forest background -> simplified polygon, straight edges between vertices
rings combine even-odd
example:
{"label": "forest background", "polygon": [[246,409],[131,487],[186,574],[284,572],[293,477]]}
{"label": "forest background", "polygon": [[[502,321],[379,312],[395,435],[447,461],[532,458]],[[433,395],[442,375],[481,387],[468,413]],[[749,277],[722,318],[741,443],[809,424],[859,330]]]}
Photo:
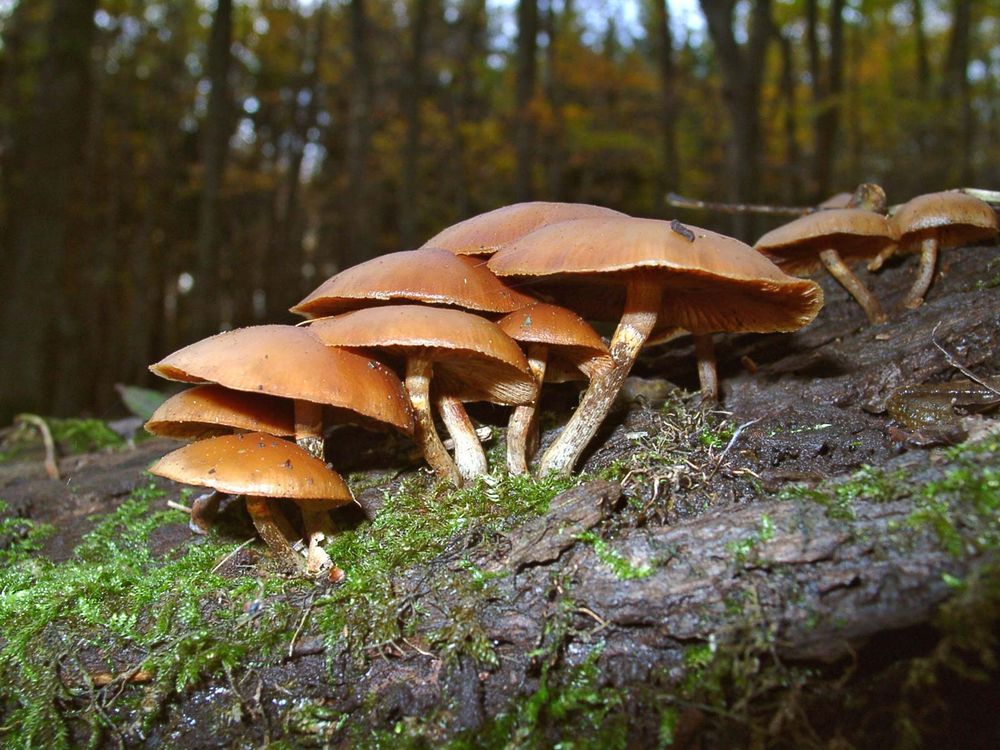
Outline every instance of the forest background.
{"label": "forest background", "polygon": [[673,216],[752,240],[768,225],[747,215],[728,217],[669,208],[663,199],[668,190],[703,199],[807,205],[866,180],[881,183],[895,204],[922,192],[961,186],[997,187],[1000,182],[1000,18],[991,0],[424,0],[24,0],[0,2],[0,424],[18,410],[107,416],[116,409],[115,382],[144,383],[148,363],[196,338],[233,326],[291,320],[286,308],[336,270],[385,252],[413,248],[450,222],[515,201],[535,199],[597,203],[642,216]]}

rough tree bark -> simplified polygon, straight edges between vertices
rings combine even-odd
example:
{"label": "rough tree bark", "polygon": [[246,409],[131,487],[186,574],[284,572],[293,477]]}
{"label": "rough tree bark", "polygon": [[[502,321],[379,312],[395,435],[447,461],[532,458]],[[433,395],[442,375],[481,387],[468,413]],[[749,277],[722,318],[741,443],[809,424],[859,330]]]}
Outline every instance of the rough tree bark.
{"label": "rough tree bark", "polygon": [[90,52],[93,40],[96,0],[54,0],[47,28],[48,52],[34,98],[34,110],[15,158],[21,169],[9,198],[10,213],[18,217],[5,246],[6,259],[0,313],[0,422],[7,423],[13,411],[43,409],[52,378],[48,370],[47,344],[53,335],[59,304],[52,293],[65,263],[69,228],[72,220],[71,199],[83,169],[82,151],[89,108],[91,63]]}

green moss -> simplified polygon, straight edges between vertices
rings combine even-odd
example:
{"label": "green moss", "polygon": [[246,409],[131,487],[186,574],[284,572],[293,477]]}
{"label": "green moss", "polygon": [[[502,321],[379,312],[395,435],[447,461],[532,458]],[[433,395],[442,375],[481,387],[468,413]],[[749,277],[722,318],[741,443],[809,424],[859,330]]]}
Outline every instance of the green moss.
{"label": "green moss", "polygon": [[866,465],[847,478],[835,480],[813,487],[794,485],[782,489],[778,495],[778,499],[786,501],[799,501],[804,500],[817,503],[825,507],[830,518],[851,521],[854,517],[854,503],[859,500],[874,502],[889,502],[903,497],[909,493],[903,470],[885,471]]}
{"label": "green moss", "polygon": [[653,570],[652,566],[645,564],[637,567],[626,558],[611,547],[593,531],[587,531],[576,537],[581,541],[592,545],[597,556],[603,563],[609,567],[618,579],[624,581],[645,578],[652,574]]}
{"label": "green moss", "polygon": [[109,427],[104,421],[95,419],[67,419],[51,418],[47,420],[55,442],[62,452],[70,454],[88,453],[106,448],[119,446],[124,443],[123,439]]}

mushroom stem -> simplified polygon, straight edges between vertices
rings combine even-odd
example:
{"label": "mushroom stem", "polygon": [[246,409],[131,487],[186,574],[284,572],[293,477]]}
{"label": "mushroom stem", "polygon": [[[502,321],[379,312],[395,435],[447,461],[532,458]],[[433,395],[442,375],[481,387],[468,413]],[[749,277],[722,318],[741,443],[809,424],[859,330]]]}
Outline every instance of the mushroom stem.
{"label": "mushroom stem", "polygon": [[887,319],[877,299],[843,261],[838,252],[831,247],[820,252],[819,256],[825,268],[855,299],[865,312],[870,323],[875,324],[883,323]]}
{"label": "mushroom stem", "polygon": [[540,467],[541,474],[551,471],[569,473],[607,415],[642,346],[655,325],[661,297],[660,286],[639,276],[630,280],[627,285],[625,309],[610,343],[610,352],[615,365],[608,371],[594,378],[582,398],[576,410],[557,439],[543,454]]}
{"label": "mushroom stem", "polygon": [[215,489],[197,496],[192,502],[189,523],[189,527],[192,532],[201,535],[207,534],[215,519],[222,499],[226,497],[225,493],[220,493]]}
{"label": "mushroom stem", "polygon": [[528,366],[538,385],[535,401],[531,404],[516,406],[512,412],[509,422],[506,439],[507,445],[507,465],[511,474],[528,474],[528,458],[537,450],[538,440],[538,402],[547,364],[547,346],[533,342],[527,349]]}
{"label": "mushroom stem", "polygon": [[916,278],[911,288],[904,299],[903,304],[907,309],[915,309],[921,305],[934,277],[939,245],[935,237],[924,238],[921,244],[921,254]]}
{"label": "mushroom stem", "polygon": [[407,361],[405,385],[415,417],[414,441],[419,445],[427,462],[440,478],[447,480],[459,488],[462,483],[462,477],[457,467],[442,443],[434,425],[429,394],[432,374],[432,361],[419,355],[413,355]]}
{"label": "mushroom stem", "polygon": [[698,368],[699,379],[703,400],[714,403],[718,401],[718,380],[713,338],[711,334],[693,334],[694,345]]}
{"label": "mushroom stem", "polygon": [[293,548],[287,539],[291,532],[290,526],[284,516],[275,512],[272,501],[267,498],[255,496],[246,496],[246,507],[257,530],[261,537],[272,551],[277,554],[279,558],[300,570],[304,567],[302,558]]}
{"label": "mushroom stem", "polygon": [[297,444],[313,456],[321,460],[324,460],[323,420],[323,408],[321,404],[302,400],[294,400],[295,437]]}
{"label": "mushroom stem", "polygon": [[446,395],[440,395],[437,400],[437,408],[454,444],[454,462],[464,481],[469,481],[488,472],[488,463],[478,436],[463,404],[458,398]]}

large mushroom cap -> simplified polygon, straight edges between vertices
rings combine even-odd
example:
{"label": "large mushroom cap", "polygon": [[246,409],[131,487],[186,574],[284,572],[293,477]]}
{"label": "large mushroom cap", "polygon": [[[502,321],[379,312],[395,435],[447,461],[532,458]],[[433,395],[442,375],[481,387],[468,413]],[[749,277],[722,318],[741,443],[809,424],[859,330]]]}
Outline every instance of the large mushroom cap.
{"label": "large mushroom cap", "polygon": [[331,346],[378,348],[403,356],[418,352],[435,363],[434,380],[442,391],[466,400],[487,400],[495,403],[516,404],[528,402],[534,397],[535,385],[525,358],[518,345],[489,320],[462,311],[413,305],[399,305],[364,309],[313,322],[309,327],[318,339]]}
{"label": "large mushroom cap", "polygon": [[789,276],[747,245],[732,238],[696,227],[683,227],[658,219],[611,218],[572,220],[540,229],[514,242],[491,258],[489,266],[497,275],[536,278],[579,287],[575,295],[559,295],[570,307],[575,300],[583,300],[584,314],[599,319],[614,320],[624,307],[623,285],[638,274],[655,281],[664,289],[658,318],[660,326],[679,326],[697,334],[717,331],[762,332],[795,330],[811,321],[822,306],[822,290],[814,282]]}
{"label": "large mushroom cap", "polygon": [[152,434],[180,439],[191,439],[226,434],[235,430],[261,432],[278,436],[291,436],[295,433],[292,401],[268,395],[233,390],[217,385],[199,385],[185,390],[173,396],[158,407],[144,427]]}
{"label": "large mushroom cap", "polygon": [[297,445],[263,433],[241,433],[202,440],[185,446],[164,456],[149,469],[151,473],[185,484],[210,487],[224,493],[301,500],[333,501],[338,505],[352,500],[350,490],[339,475]]}
{"label": "large mushroom cap", "polygon": [[445,250],[434,248],[392,253],[378,257],[344,270],[329,279],[294,307],[290,311],[311,318],[336,314],[359,308],[400,301],[412,301],[434,305],[445,305],[487,312],[507,313],[534,302],[533,298],[510,288],[492,274],[481,261],[457,256]]}
{"label": "large mushroom cap", "polygon": [[328,348],[306,329],[280,325],[264,325],[233,330],[216,335],[187,346],[149,367],[154,373],[167,379],[192,383],[214,383],[233,389],[308,401],[355,413],[396,428],[408,434],[413,431],[413,419],[402,383],[391,371],[372,359],[354,353]]}
{"label": "large mushroom cap", "polygon": [[896,241],[896,233],[889,221],[881,214],[861,209],[846,208],[819,211],[799,218],[767,233],[758,240],[754,247],[787,272],[797,274],[811,273],[821,265],[819,254],[826,249],[835,249],[846,264],[875,257],[884,249]]}
{"label": "large mushroom cap", "polygon": [[587,204],[548,202],[525,202],[502,207],[467,219],[445,229],[424,243],[423,248],[441,248],[458,255],[486,255],[494,253],[510,242],[540,227],[559,222],[582,218],[605,216],[626,216],[621,213],[604,207]]}
{"label": "large mushroom cap", "polygon": [[[613,364],[607,347],[597,333],[586,321],[570,310],[556,305],[538,303],[509,314],[497,322],[498,327],[514,340],[526,344],[536,343],[547,346],[551,361],[562,360],[579,370],[589,379],[599,372],[607,369]],[[559,370],[554,370],[550,378],[556,379]]]}
{"label": "large mushroom cap", "polygon": [[897,229],[903,249],[915,249],[925,237],[936,237],[940,247],[954,247],[994,239],[998,233],[998,223],[996,214],[988,204],[972,196],[957,191],[947,191],[922,195],[912,199],[901,207],[892,217],[891,222]]}

